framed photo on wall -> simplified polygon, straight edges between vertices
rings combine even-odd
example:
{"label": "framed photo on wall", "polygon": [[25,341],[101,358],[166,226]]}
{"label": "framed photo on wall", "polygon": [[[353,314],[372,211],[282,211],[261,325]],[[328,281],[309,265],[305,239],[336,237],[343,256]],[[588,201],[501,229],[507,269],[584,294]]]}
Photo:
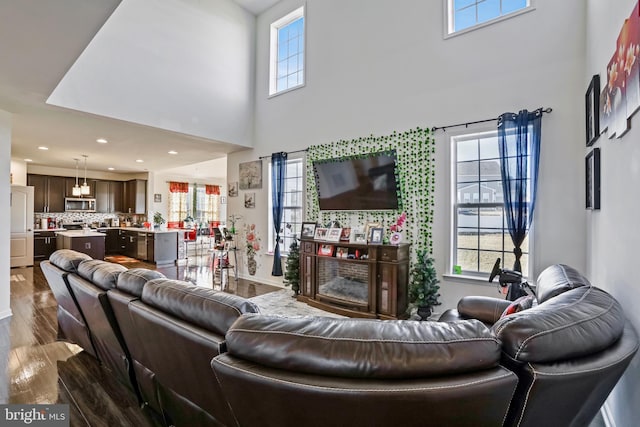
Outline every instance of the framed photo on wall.
{"label": "framed photo on wall", "polygon": [[594,148],[586,157],[586,208],[589,209],[596,210],[600,209],[600,148]]}
{"label": "framed photo on wall", "polygon": [[590,83],[587,91],[585,95],[585,106],[586,128],[586,145],[589,146],[593,145],[600,135],[600,127],[599,123],[600,113],[600,102],[599,98],[600,94],[600,82],[599,75],[594,75]]}

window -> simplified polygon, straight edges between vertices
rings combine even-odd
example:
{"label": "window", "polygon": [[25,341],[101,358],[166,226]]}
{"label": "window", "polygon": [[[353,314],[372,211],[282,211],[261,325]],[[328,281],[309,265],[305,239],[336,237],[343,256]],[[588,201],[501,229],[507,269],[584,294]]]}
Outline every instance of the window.
{"label": "window", "polygon": [[511,16],[531,10],[531,0],[447,0],[448,20],[448,34],[451,34],[479,26],[485,23],[497,21],[501,18]]}
{"label": "window", "polygon": [[273,95],[305,85],[304,84],[304,6],[278,20],[271,25],[270,79],[269,90],[269,95]]}
{"label": "window", "polygon": [[[288,253],[289,247],[293,241],[294,236],[299,238],[303,219],[303,159],[288,159],[286,167],[284,193],[284,204],[283,219],[281,225],[281,239],[280,250],[282,254]],[[271,165],[269,165],[269,224],[269,244],[268,248],[271,253],[275,247],[275,232],[273,228],[273,222],[271,193],[272,189],[271,176]]]}
{"label": "window", "polygon": [[[453,239],[452,264],[461,268],[462,274],[485,276],[490,273],[496,258],[500,257],[504,268],[512,269],[514,263],[513,244],[507,227],[503,205],[503,190],[502,186],[497,131],[488,132],[452,137],[452,162],[454,169],[452,181],[453,221]],[[527,274],[529,262],[529,238],[527,237],[521,247],[523,253],[521,260],[523,274]]]}
{"label": "window", "polygon": [[183,183],[170,183],[168,222],[174,222],[183,221],[189,216],[199,223],[208,223],[212,221],[220,221],[220,190],[219,186],[213,185],[203,185]]}

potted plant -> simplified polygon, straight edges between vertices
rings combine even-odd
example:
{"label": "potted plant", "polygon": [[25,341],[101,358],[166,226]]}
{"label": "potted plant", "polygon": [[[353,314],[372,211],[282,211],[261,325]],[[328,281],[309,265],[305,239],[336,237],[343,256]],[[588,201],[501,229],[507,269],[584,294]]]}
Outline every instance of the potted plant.
{"label": "potted plant", "polygon": [[154,226],[155,229],[159,229],[162,224],[166,224],[164,223],[166,222],[161,213],[156,211],[153,216],[153,220]]}
{"label": "potted plant", "polygon": [[441,304],[438,299],[441,295],[438,293],[439,287],[434,260],[426,250],[418,250],[417,255],[417,259],[411,270],[411,277],[409,287],[409,298],[412,308],[417,308],[417,313],[423,321],[431,315],[433,307]]}
{"label": "potted plant", "polygon": [[284,284],[287,286],[291,285],[292,290],[294,291],[294,295],[298,295],[299,291],[300,274],[299,267],[299,256],[300,258],[298,240],[295,236],[289,248],[289,252],[286,263],[286,270],[284,276]]}

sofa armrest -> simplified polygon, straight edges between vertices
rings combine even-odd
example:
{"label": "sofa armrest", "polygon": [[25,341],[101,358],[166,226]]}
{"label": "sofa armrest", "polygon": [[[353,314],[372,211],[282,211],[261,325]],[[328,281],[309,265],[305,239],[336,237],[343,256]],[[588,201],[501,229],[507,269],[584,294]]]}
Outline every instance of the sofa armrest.
{"label": "sofa armrest", "polygon": [[492,324],[499,320],[501,315],[511,302],[509,301],[497,298],[480,296],[465,296],[458,302],[457,309],[462,318],[469,318],[476,319],[489,324]]}

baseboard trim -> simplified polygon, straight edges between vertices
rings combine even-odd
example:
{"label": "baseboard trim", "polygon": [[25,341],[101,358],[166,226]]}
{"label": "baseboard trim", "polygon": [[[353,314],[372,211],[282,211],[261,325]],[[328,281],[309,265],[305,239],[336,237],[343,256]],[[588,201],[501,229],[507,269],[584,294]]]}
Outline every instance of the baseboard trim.
{"label": "baseboard trim", "polygon": [[1,311],[0,314],[0,320],[11,317],[12,316],[12,312],[11,309],[6,309],[8,310]]}
{"label": "baseboard trim", "polygon": [[607,401],[606,400],[600,410],[601,413],[606,427],[616,427],[616,424],[611,413],[611,411]]}

